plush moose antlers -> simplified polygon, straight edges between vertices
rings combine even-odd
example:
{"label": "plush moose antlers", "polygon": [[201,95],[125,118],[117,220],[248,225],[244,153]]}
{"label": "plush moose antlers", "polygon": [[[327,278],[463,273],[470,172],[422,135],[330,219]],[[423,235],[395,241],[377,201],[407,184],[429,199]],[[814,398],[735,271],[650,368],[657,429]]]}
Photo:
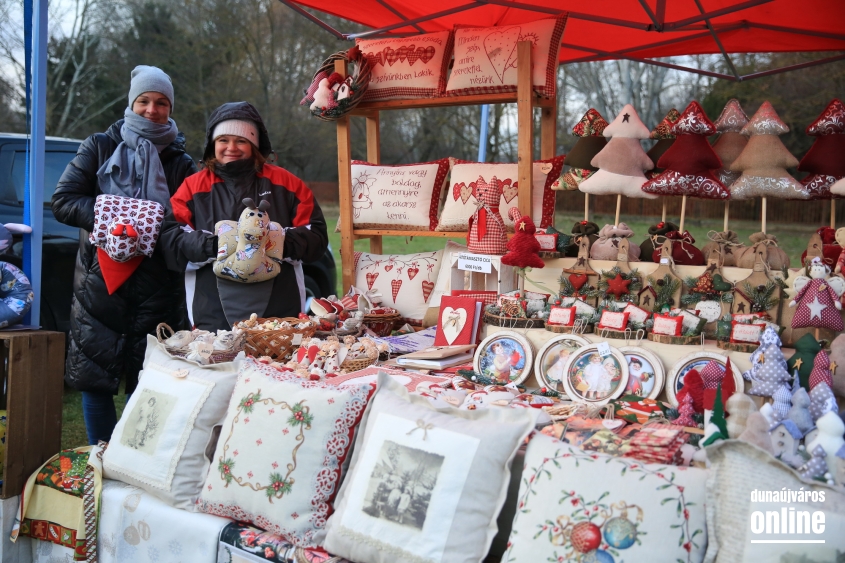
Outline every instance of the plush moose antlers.
{"label": "plush moose antlers", "polygon": [[[249,209],[256,209],[256,206],[254,200],[250,198],[243,198],[242,203]],[[266,211],[271,205],[268,200],[261,200],[257,208],[260,211]]]}

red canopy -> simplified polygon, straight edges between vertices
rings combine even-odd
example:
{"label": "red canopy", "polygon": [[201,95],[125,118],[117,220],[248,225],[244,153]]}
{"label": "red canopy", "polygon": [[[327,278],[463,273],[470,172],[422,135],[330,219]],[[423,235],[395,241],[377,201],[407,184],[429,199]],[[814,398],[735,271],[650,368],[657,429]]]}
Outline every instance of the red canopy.
{"label": "red canopy", "polygon": [[[638,60],[681,55],[752,52],[845,51],[845,8],[841,0],[531,0],[524,2],[505,0],[358,0],[347,2],[330,2],[311,0],[280,0],[338,36],[348,39],[366,36],[405,35],[449,29],[456,25],[499,26],[529,22],[549,14],[568,12],[569,18],[563,38],[560,59],[561,63],[583,62],[617,58]],[[364,33],[342,34],[303,9],[303,6],[328,13],[374,28]],[[800,65],[805,66],[845,58],[845,53],[839,55]],[[646,61],[655,64],[696,71],[661,62]],[[730,76],[704,72],[718,77],[738,79],[739,75]],[[790,68],[756,74],[750,77],[796,68]]]}

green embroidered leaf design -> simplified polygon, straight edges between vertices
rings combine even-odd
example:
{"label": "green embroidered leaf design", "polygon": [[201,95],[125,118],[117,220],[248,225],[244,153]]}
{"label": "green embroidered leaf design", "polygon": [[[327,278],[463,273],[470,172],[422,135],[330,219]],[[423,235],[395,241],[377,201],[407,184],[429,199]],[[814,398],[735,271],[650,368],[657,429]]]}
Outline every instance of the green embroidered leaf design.
{"label": "green embroidered leaf design", "polygon": [[279,473],[271,473],[269,478],[270,484],[265,491],[268,498],[271,498],[278,495],[282,495],[290,493],[292,488],[292,484],[291,481],[285,481],[284,477]]}
{"label": "green embroidered leaf design", "polygon": [[254,405],[261,400],[260,391],[248,394],[246,397],[242,398],[239,404],[239,408],[245,413],[248,414],[253,413]]}
{"label": "green embroidered leaf design", "polygon": [[234,459],[229,458],[219,461],[218,466],[218,471],[220,472],[221,478],[225,481],[227,485],[231,483],[233,479],[232,470],[235,465]]}
{"label": "green embroidered leaf design", "polygon": [[310,426],[313,420],[313,415],[300,403],[299,403],[291,407],[291,415],[288,419],[288,424],[292,426],[302,425],[305,426]]}

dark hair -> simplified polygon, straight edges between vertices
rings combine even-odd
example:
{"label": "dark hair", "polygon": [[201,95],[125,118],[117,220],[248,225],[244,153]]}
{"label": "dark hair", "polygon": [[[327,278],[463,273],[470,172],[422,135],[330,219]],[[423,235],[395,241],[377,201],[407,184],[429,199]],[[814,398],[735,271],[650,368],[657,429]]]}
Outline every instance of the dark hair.
{"label": "dark hair", "polygon": [[[250,141],[247,141],[250,143],[252,151],[252,156],[254,163],[255,171],[261,171],[267,159],[260,153],[258,148]],[[200,162],[204,167],[209,169],[213,173],[215,167],[218,163],[217,159],[213,156]]]}

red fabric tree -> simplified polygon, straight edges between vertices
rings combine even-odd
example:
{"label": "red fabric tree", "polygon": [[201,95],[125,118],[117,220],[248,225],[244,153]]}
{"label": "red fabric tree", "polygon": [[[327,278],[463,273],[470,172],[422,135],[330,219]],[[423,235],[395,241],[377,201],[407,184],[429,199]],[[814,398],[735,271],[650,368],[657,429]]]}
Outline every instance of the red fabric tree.
{"label": "red fabric tree", "polygon": [[731,171],[730,166],[742,152],[748,142],[748,138],[740,132],[749,120],[737,99],[731,99],[726,105],[715,124],[717,131],[721,134],[713,146],[714,151],[722,162],[722,168],[717,171],[716,175],[723,184],[728,187],[740,177],[740,173]]}
{"label": "red fabric tree", "polygon": [[[674,125],[680,118],[680,114],[677,109],[672,108],[658,125],[651,131],[650,138],[658,141],[647,153],[647,156],[656,164],[662,155],[671,147],[675,140],[675,136],[672,130]],[[656,167],[645,175],[650,179],[655,177],[664,171],[662,168]]]}
{"label": "red fabric tree", "polygon": [[715,134],[716,130],[715,126],[704,113],[698,102],[692,100],[672,129],[677,139],[659,160],[658,166],[666,169],[663,173],[644,184],[642,188],[644,192],[657,195],[682,195],[710,199],[727,199],[731,193],[713,174],[712,170],[721,168],[721,161],[708,142],[707,136]]}
{"label": "red fabric tree", "polygon": [[672,424],[687,427],[698,427],[693,418],[695,411],[691,394],[687,393],[686,395],[685,393],[678,409],[680,416],[672,422]]}
{"label": "red fabric tree", "polygon": [[514,222],[515,231],[514,235],[507,243],[508,252],[501,259],[501,263],[520,268],[543,268],[545,264],[539,255],[540,249],[540,244],[535,237],[536,228],[530,217],[521,215],[517,208],[513,207],[509,212],[509,216]]}
{"label": "red fabric tree", "polygon": [[830,191],[830,187],[845,176],[845,105],[838,99],[833,99],[816,121],[807,127],[806,131],[808,135],[817,137],[814,143],[798,165],[798,170],[811,173],[801,181],[811,195],[811,199],[829,199],[833,196]]}
{"label": "red fabric tree", "polygon": [[693,405],[695,412],[700,413],[704,413],[704,387],[702,378],[698,370],[692,368],[684,376],[682,389],[677,393],[676,397],[680,403],[683,401],[684,396],[688,394],[692,397]]}

